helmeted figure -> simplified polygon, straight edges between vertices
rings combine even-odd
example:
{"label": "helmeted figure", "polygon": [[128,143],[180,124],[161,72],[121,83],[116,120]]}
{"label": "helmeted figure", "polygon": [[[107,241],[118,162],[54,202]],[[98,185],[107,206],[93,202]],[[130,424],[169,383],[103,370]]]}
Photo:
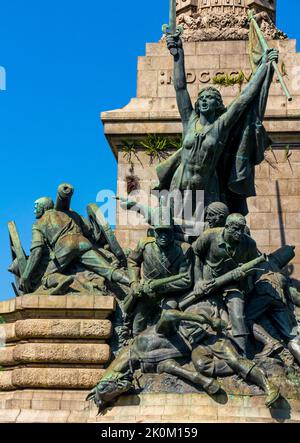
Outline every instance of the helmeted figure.
{"label": "helmeted figure", "polygon": [[176,298],[190,289],[193,283],[193,251],[190,245],[176,241],[174,238],[174,224],[172,214],[168,205],[166,208],[161,205],[156,212],[158,216],[154,228],[154,237],[148,237],[141,240],[134,251],[132,251],[128,258],[128,271],[131,282],[131,289],[133,294],[139,290],[139,283],[141,279],[148,281],[165,278],[182,274],[182,277],[171,283],[164,284],[159,287],[155,294],[148,293],[148,294],[143,293],[141,297],[137,297],[137,301],[133,311],[133,335],[136,336],[148,326],[159,311],[159,305],[162,309],[177,308],[177,303]]}

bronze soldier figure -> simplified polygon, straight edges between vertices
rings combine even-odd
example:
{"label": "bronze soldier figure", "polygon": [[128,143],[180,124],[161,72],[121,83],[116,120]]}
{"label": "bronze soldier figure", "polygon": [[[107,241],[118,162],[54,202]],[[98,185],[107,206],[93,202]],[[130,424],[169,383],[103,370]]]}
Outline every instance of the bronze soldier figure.
{"label": "bronze soldier figure", "polygon": [[20,281],[20,285],[30,292],[30,279],[34,271],[38,266],[45,247],[49,248],[51,261],[50,261],[46,270],[45,277],[51,278],[51,275],[62,272],[71,264],[75,262],[82,264],[88,270],[96,274],[109,280],[125,284],[129,284],[128,276],[122,271],[111,265],[93,246],[91,242],[88,238],[90,234],[88,225],[80,215],[69,209],[61,211],[54,209],[54,204],[51,199],[43,197],[35,202],[35,214],[37,221],[33,226],[32,231],[32,239],[31,252],[24,272]]}
{"label": "bronze soldier figure", "polygon": [[[193,281],[193,251],[190,245],[184,243],[180,243],[174,240],[174,226],[172,216],[167,221],[160,217],[160,219],[154,227],[154,237],[148,237],[140,241],[136,249],[128,256],[128,272],[130,277],[132,295],[136,295],[137,302],[133,312],[133,335],[136,336],[145,329],[151,322],[151,318],[157,315],[159,304],[161,305],[162,309],[177,308],[177,298],[192,287]],[[172,283],[168,283],[161,286],[155,294],[148,293],[138,298],[140,280],[142,279],[146,281],[164,278],[180,274],[184,275]],[[161,207],[159,211],[161,214]]]}
{"label": "bronze soldier figure", "polygon": [[[247,380],[261,387],[267,395],[266,404],[270,408],[280,395],[279,389],[270,382],[264,373],[255,363],[241,357],[229,339],[222,333],[222,329],[226,327],[226,323],[220,318],[215,318],[210,310],[198,309],[192,307],[190,311],[182,312],[172,309],[164,311],[155,326],[151,326],[137,336],[132,343],[124,348],[106,370],[98,385],[88,395],[87,400],[93,400],[99,408],[99,412],[104,412],[107,406],[111,406],[117,397],[129,391],[133,386],[133,371],[139,367],[143,373],[167,373],[188,381],[203,389],[210,395],[216,394],[221,387],[215,377],[237,373]],[[200,346],[198,341],[191,346],[188,339],[188,331],[183,331],[187,323],[195,325],[202,330],[202,340],[205,335],[206,347]],[[190,362],[192,355],[192,363],[187,367],[183,365]]]}
{"label": "bronze soldier figure", "polygon": [[217,201],[212,203],[206,208],[205,219],[206,224],[205,227],[207,229],[211,228],[210,229],[218,227],[224,227],[225,225],[226,220],[229,215],[229,210],[227,206],[223,203]]}
{"label": "bronze soldier figure", "polygon": [[[280,397],[280,391],[273,383],[269,381],[264,372],[257,366],[255,362],[241,356],[231,338],[224,332],[218,331],[217,333],[207,322],[206,325],[201,326],[201,330],[196,335],[192,328],[189,333],[185,332],[185,335],[190,338],[193,349],[191,356],[193,364],[198,373],[209,378],[223,377],[237,374],[247,381],[261,387],[267,395],[266,402],[266,406],[269,407]],[[226,313],[221,306],[222,302],[215,299],[215,305],[210,301],[201,302],[187,309],[185,313],[197,315],[202,314],[217,321],[218,316],[222,317],[222,321],[226,323]],[[183,325],[181,330],[183,331],[186,325]]]}
{"label": "bronze soldier figure", "polygon": [[266,345],[264,350],[262,356],[270,355],[274,348],[278,350],[278,344],[264,331],[257,331],[255,323],[261,319],[266,314],[286,344],[289,350],[294,357],[299,366],[300,364],[300,347],[298,341],[299,337],[298,332],[298,328],[292,320],[287,305],[289,294],[289,282],[282,272],[282,268],[294,257],[294,248],[286,246],[277,251],[269,256],[268,260],[259,265],[260,270],[256,274],[254,279],[255,283],[254,290],[247,299],[245,312],[248,326],[256,339],[262,342]]}
{"label": "bronze soldier figure", "polygon": [[[241,264],[249,262],[259,256],[255,241],[250,237],[244,233],[246,225],[246,219],[240,214],[231,214],[228,217],[224,228],[216,228],[205,231],[194,244],[193,249],[203,266],[202,273],[202,278],[196,282],[194,292],[204,293],[206,284],[204,281],[209,281],[226,273],[236,268]],[[247,285],[242,281],[245,276],[243,272],[236,271],[235,279],[237,284],[225,286],[223,290],[223,296],[228,311],[231,324],[233,337],[243,353],[246,354],[246,348],[248,331],[246,326],[244,310],[245,296],[248,290]]]}

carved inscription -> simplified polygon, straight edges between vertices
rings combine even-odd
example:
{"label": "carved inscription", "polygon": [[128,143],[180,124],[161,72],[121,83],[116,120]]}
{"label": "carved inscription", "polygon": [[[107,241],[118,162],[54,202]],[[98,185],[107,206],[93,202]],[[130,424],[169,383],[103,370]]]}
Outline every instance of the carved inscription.
{"label": "carved inscription", "polygon": [[[212,70],[207,69],[203,70],[191,70],[187,71],[186,76],[188,84],[197,84],[195,83],[206,84],[211,83],[213,78],[219,75],[224,75],[226,74],[234,76],[238,75],[240,72],[239,70],[227,69],[222,69]],[[159,77],[159,85],[172,85],[172,70],[165,70],[160,72]],[[249,79],[251,75],[251,69],[247,69],[243,71],[246,79]]]}

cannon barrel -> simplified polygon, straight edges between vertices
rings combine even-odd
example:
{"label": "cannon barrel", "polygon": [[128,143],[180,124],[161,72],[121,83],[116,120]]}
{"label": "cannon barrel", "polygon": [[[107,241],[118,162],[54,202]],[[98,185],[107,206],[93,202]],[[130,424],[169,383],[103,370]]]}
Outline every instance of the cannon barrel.
{"label": "cannon barrel", "polygon": [[55,205],[55,209],[59,211],[66,211],[70,210],[70,206],[72,197],[74,193],[74,187],[71,185],[67,183],[62,183],[64,184],[59,185],[57,192],[57,196]]}

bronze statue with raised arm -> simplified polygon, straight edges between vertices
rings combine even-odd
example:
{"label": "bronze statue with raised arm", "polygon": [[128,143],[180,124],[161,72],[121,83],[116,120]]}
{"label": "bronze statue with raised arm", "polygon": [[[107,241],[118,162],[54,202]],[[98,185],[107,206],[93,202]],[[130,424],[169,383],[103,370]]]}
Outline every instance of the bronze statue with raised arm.
{"label": "bronze statue with raised arm", "polygon": [[166,37],[168,47],[174,58],[174,75],[173,79],[178,108],[183,126],[183,141],[182,148],[166,160],[157,166],[157,172],[159,183],[156,189],[191,191],[204,190],[205,206],[215,201],[221,201],[227,204],[231,213],[238,212],[247,215],[247,198],[255,195],[254,176],[255,165],[260,164],[264,158],[264,152],[271,142],[262,124],[264,117],[269,88],[274,74],[273,61],[278,62],[278,51],[274,49],[262,50],[260,59],[255,66],[255,71],[250,81],[238,97],[226,108],[220,93],[215,87],[208,87],[200,91],[196,102],[193,107],[187,87],[183,43],[178,33]]}

